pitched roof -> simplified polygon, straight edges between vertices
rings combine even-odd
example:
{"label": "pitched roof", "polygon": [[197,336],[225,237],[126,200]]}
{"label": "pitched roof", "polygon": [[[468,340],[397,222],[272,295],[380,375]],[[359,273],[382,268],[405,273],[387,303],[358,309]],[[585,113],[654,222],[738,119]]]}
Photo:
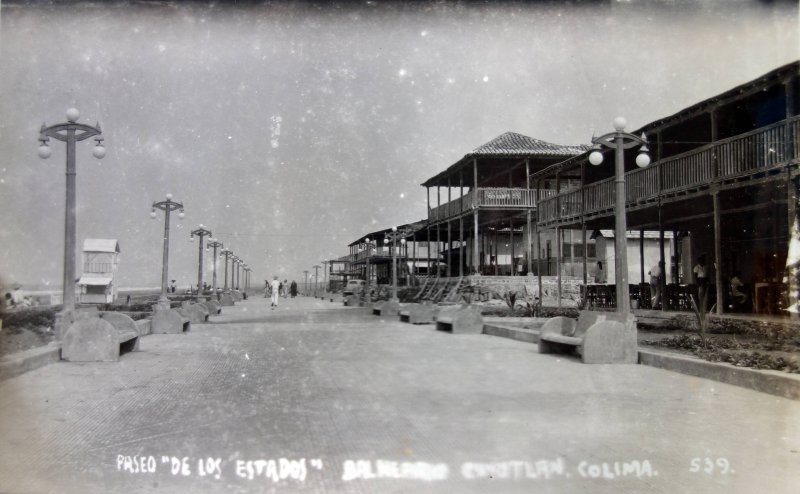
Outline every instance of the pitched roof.
{"label": "pitched roof", "polygon": [[94,239],[88,238],[84,240],[83,252],[120,252],[118,241],[115,239]]}
{"label": "pitched roof", "polygon": [[566,157],[579,154],[588,149],[588,146],[581,145],[573,146],[555,144],[533,138],[513,132],[507,132],[476,148],[464,157],[495,155],[503,156],[536,155],[557,156],[561,155]]}

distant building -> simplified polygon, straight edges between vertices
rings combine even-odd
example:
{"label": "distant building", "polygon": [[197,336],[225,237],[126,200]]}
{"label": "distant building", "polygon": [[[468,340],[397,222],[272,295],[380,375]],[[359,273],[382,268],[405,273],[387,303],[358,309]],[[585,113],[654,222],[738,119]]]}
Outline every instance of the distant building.
{"label": "distant building", "polygon": [[120,249],[117,239],[85,239],[82,256],[83,273],[78,283],[80,290],[80,303],[111,303],[115,301],[117,296],[117,287],[115,281],[115,276],[118,265]]}

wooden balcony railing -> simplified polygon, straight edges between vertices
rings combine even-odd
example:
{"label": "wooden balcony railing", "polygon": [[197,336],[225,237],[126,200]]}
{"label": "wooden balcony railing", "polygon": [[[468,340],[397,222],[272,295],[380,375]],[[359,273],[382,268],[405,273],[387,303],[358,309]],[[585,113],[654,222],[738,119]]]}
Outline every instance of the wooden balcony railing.
{"label": "wooden balcony railing", "polygon": [[[498,208],[535,207],[537,203],[537,193],[536,189],[512,188],[480,188],[470,191],[462,197],[436,207],[431,208],[429,218],[433,221],[441,220],[458,215],[464,212],[472,210],[474,206],[484,208]],[[538,196],[542,198],[556,196],[555,190],[542,190]],[[473,193],[477,190],[477,196]]]}
{"label": "wooden balcony railing", "polygon": [[113,272],[113,263],[104,263],[88,262],[83,263],[83,273],[109,273]]}
{"label": "wooden balcony railing", "polygon": [[[680,192],[710,185],[715,181],[728,180],[778,166],[800,157],[800,115],[786,120],[736,136],[718,141],[687,152],[658,161],[645,168],[626,173],[626,203],[631,204],[657,199],[660,194]],[[538,222],[545,223],[613,209],[615,200],[614,177],[584,186],[580,189],[567,191],[552,197],[543,197],[538,204]]]}

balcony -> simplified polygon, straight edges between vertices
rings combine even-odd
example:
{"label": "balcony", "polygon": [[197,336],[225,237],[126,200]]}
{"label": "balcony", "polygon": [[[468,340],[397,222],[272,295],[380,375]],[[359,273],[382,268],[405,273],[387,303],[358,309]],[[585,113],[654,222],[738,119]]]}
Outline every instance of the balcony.
{"label": "balcony", "polygon": [[538,197],[536,189],[514,188],[479,188],[470,191],[462,197],[456,199],[437,207],[431,208],[429,215],[430,221],[434,222],[458,216],[475,208],[515,209],[536,207],[538,201],[544,198],[554,196],[556,190],[540,190]]}
{"label": "balcony", "polygon": [[[647,167],[626,173],[626,204],[630,206],[656,201],[659,197],[680,195],[718,183],[740,180],[787,164],[800,156],[800,115],[744,134],[714,142],[693,150],[658,161]],[[538,220],[540,224],[577,220],[584,215],[591,216],[613,211],[615,203],[614,176],[577,189],[568,191],[540,200],[538,207]]]}

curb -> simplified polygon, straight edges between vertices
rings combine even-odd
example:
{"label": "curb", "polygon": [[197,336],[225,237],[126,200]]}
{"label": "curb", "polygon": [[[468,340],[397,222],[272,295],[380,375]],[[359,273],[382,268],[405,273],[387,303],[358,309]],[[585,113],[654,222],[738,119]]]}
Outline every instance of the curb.
{"label": "curb", "polygon": [[791,374],[778,371],[753,369],[744,367],[737,367],[727,363],[709,362],[693,356],[678,355],[673,353],[639,349],[639,363],[650,366],[708,379],[786,398],[800,400],[800,375]]}
{"label": "curb", "polygon": [[[800,400],[800,375],[770,370],[762,370],[743,367],[737,367],[727,363],[709,362],[693,356],[640,348],[638,352],[638,358],[639,364],[720,382],[794,400]],[[484,324],[484,334],[512,339],[519,341],[531,343],[538,343],[540,331],[533,329],[526,329],[493,323]]]}
{"label": "curb", "polygon": [[539,340],[540,331],[536,329],[528,329],[517,327],[509,326],[493,323],[484,323],[483,333],[489,335],[507,338],[519,341],[536,344]]}
{"label": "curb", "polygon": [[45,346],[31,349],[11,355],[0,358],[0,381],[8,379],[24,373],[47,365],[60,360],[60,345],[57,343],[51,343]]}

